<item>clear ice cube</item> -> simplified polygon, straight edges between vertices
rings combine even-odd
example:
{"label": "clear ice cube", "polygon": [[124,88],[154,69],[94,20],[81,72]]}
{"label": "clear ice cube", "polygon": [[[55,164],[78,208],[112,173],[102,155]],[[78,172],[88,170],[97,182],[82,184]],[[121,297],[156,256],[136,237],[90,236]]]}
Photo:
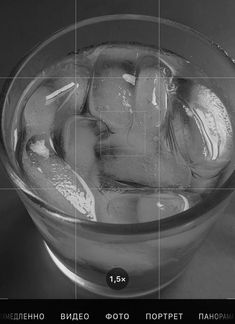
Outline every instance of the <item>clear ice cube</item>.
{"label": "clear ice cube", "polygon": [[34,136],[27,142],[23,156],[23,166],[29,180],[33,183],[35,188],[43,193],[44,198],[50,203],[53,202],[66,213],[69,213],[73,216],[77,216],[77,212],[80,217],[86,217],[94,221],[96,220],[95,205],[95,199],[88,185],[81,176],[71,169],[71,167],[55,155],[54,151],[50,145],[48,138],[42,135],[40,136]]}

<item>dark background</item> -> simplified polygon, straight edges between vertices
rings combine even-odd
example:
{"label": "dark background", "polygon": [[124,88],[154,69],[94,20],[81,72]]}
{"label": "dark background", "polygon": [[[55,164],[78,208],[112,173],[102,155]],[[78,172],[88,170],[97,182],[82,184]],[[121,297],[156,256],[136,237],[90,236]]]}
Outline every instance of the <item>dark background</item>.
{"label": "dark background", "polygon": [[[63,276],[50,259],[42,244],[42,240],[14,190],[12,189],[4,171],[0,168],[0,298],[20,299],[25,298],[75,298],[75,285]],[[158,0],[77,0],[77,19],[108,14],[131,13],[161,16],[193,27],[218,43],[227,51],[230,56],[235,58],[235,0],[161,0],[160,7]],[[235,298],[235,219],[234,215],[235,207],[234,198],[216,225],[204,244],[198,252],[182,277],[161,292],[161,298]],[[35,45],[59,29],[75,22],[75,0],[0,0],[0,87],[20,58]],[[76,298],[99,298],[89,293],[78,289]]]}

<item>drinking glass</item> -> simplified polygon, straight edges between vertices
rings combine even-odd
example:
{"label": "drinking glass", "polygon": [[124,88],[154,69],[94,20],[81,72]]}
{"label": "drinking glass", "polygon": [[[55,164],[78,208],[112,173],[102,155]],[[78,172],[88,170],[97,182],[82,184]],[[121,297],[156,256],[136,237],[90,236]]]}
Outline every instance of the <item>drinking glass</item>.
{"label": "drinking glass", "polygon": [[[223,217],[223,212],[233,191],[235,179],[234,172],[234,151],[228,167],[221,179],[219,186],[213,190],[208,196],[190,209],[163,219],[156,217],[155,221],[131,224],[114,224],[89,221],[67,214],[38,195],[34,191],[26,182],[20,171],[14,150],[13,117],[17,112],[19,100],[34,77],[51,65],[63,58],[69,53],[91,46],[95,46],[106,42],[135,43],[165,49],[178,55],[189,61],[200,70],[209,78],[215,92],[225,103],[234,130],[235,94],[235,72],[234,63],[220,47],[199,33],[186,26],[167,20],[149,16],[135,15],[110,15],[81,21],[58,32],[39,45],[24,57],[12,73],[2,92],[1,101],[1,160],[21,199],[42,236],[46,247],[52,259],[64,274],[77,284],[88,290],[105,297],[121,298],[140,297],[158,291],[172,282],[182,273],[198,248],[206,237],[218,217]],[[114,268],[124,269],[129,279],[127,285],[121,289],[116,289],[107,285],[107,273]],[[194,79],[195,75],[184,75]]]}

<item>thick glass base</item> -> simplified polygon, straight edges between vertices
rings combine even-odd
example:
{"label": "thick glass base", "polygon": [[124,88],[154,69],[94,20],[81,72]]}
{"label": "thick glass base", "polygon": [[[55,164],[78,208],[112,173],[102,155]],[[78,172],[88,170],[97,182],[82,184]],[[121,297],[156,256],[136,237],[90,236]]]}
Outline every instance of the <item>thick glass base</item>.
{"label": "thick glass base", "polygon": [[170,284],[174,281],[180,276],[183,271],[166,283],[162,285],[149,290],[136,292],[112,290],[111,288],[102,286],[101,285],[97,285],[82,278],[81,277],[70,270],[60,261],[50,249],[46,243],[44,242],[46,248],[51,258],[56,265],[62,272],[62,273],[79,286],[91,292],[104,297],[104,298],[108,297],[115,298],[140,298],[146,296],[146,298],[155,298],[153,297],[148,297],[148,295],[152,295],[156,292],[156,299],[160,297],[160,293],[158,296],[157,292]]}

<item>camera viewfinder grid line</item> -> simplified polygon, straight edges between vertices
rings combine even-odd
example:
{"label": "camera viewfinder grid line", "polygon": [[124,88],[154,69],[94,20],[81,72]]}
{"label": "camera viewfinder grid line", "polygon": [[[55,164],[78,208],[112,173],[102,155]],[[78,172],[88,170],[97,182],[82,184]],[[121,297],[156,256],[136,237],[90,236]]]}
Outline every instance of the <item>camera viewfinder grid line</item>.
{"label": "camera viewfinder grid line", "polygon": [[[223,79],[227,80],[231,79],[231,80],[235,79],[235,76],[209,76],[189,76],[185,77],[184,75],[185,78],[190,79],[210,79]],[[0,79],[8,80],[7,79],[11,80],[16,79],[30,79],[35,80],[35,78],[35,76],[0,76]],[[47,75],[43,76],[38,75],[36,78],[39,79],[48,79],[48,77]],[[106,79],[116,79],[114,78],[120,79],[120,77],[110,76],[112,77],[106,76],[105,77]],[[158,76],[159,79],[165,79],[163,80],[170,78],[171,80],[171,77],[163,76],[165,77]],[[103,77],[93,76],[94,79],[103,79],[104,77]],[[50,79],[58,79],[58,76],[50,76]],[[60,78],[63,79],[63,78],[67,79],[67,76],[62,76],[61,74]],[[155,79],[155,77],[148,76],[148,79]],[[84,79],[82,78],[87,79],[87,77],[80,76],[79,78]],[[138,76],[138,78],[145,78],[145,76]],[[179,74],[177,77],[181,77]]]}
{"label": "camera viewfinder grid line", "polygon": [[[221,188],[223,187],[206,187],[206,189],[209,191],[213,190],[214,191],[234,191],[235,189],[235,187]],[[22,189],[23,188],[11,187],[0,187],[0,190],[4,190],[21,191]],[[36,187],[30,186],[30,190],[42,189],[45,190],[55,190],[54,187]],[[163,187],[160,189],[167,190],[172,190],[172,187]],[[180,190],[178,191],[182,192],[182,188],[174,188],[174,191]],[[205,190],[205,188],[205,187],[197,187],[198,190]],[[90,186],[91,189],[96,190],[97,188],[98,187],[94,187]],[[105,187],[108,189],[113,189],[113,187]],[[24,186],[23,190],[26,191]],[[131,189],[132,189],[132,187],[128,188]],[[210,194],[212,194],[211,192]]]}
{"label": "camera viewfinder grid line", "polygon": [[[76,26],[77,22],[77,0],[74,0],[74,11],[75,9],[74,16],[74,53],[75,51],[74,58],[74,80],[76,84],[76,62],[77,56],[76,58],[77,48],[77,30]],[[77,209],[75,208],[75,217],[74,236],[75,234],[74,241],[74,245],[75,243],[74,250],[74,268],[75,274],[77,277],[77,238],[77,221],[76,223],[77,215]],[[76,156],[77,158],[76,149],[76,132],[77,130],[75,125],[74,137],[75,136],[74,140],[75,146],[75,167],[76,165]],[[75,280],[74,282],[74,287],[75,299],[77,299],[77,284]],[[76,111],[76,105],[77,97],[75,93],[74,110],[74,115]],[[74,178],[74,183],[76,183],[76,177],[74,173],[75,180]]]}
{"label": "camera viewfinder grid line", "polygon": [[[158,276],[157,280],[158,280],[157,284],[158,288],[158,299],[162,299],[161,298],[160,284],[161,280],[161,232],[160,234],[161,228],[161,210],[159,207],[158,212],[159,226],[158,231],[157,242],[158,250],[157,257],[158,255],[157,266],[157,276]],[[158,68],[160,72],[160,60],[161,40],[160,41],[161,34],[161,29],[160,31],[161,23],[159,19],[158,22],[158,36],[157,34],[158,40]],[[157,167],[158,167],[158,175],[160,187],[161,189],[161,150],[158,144],[159,155],[158,153],[158,155],[159,159]],[[161,95],[161,81],[162,79],[160,78],[158,83],[159,89],[158,88],[159,98],[159,102],[161,105],[161,99],[160,101]],[[161,15],[161,11],[160,13],[161,8],[161,4],[160,1],[162,0],[158,0],[158,16],[160,19]],[[161,129],[159,125],[158,130],[158,137],[160,140],[160,133]],[[160,202],[160,189],[158,192],[159,197],[158,201]],[[160,109],[160,115],[161,113],[161,107],[159,107]],[[161,75],[161,71],[159,74]],[[159,265],[159,270],[158,268]]]}
{"label": "camera viewfinder grid line", "polygon": [[[235,79],[235,76],[215,76],[211,77],[207,76],[188,76],[185,78],[190,79],[205,79],[210,80],[216,79],[227,80],[231,80]],[[21,79],[30,79],[35,80],[35,77],[31,76],[0,76],[0,79],[6,80]],[[36,76],[37,79],[43,79],[48,80],[48,76],[47,75],[43,76],[37,75],[39,76]],[[120,77],[114,77],[116,76],[108,77],[110,76],[105,76],[106,79],[116,79],[114,78],[120,79]],[[163,76],[165,77],[158,76],[159,79],[171,79],[171,77]],[[104,77],[93,76],[93,79],[103,79]],[[58,79],[58,76],[50,76],[50,79]],[[60,78],[63,79],[63,78],[67,79],[67,76],[62,76],[61,74]],[[80,76],[79,78],[82,79],[87,79],[87,77]],[[148,79],[155,79],[155,77],[148,76]],[[138,76],[138,78],[145,78],[145,76]],[[180,75],[176,77],[181,77]]]}

